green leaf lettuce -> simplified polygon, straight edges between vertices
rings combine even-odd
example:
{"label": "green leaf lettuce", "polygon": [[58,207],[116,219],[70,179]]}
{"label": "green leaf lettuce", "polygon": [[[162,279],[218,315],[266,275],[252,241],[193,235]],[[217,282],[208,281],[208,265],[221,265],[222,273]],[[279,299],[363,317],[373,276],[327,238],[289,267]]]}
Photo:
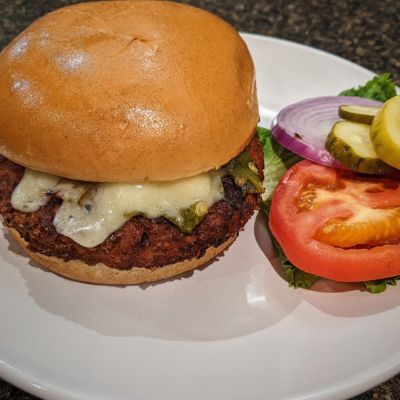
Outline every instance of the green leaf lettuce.
{"label": "green leaf lettuce", "polygon": [[340,93],[340,95],[345,96],[355,96],[367,98],[383,102],[385,102],[396,95],[396,88],[394,82],[392,81],[389,73],[384,73],[384,74],[376,76],[364,85],[359,87],[346,90]]}
{"label": "green leaf lettuce", "polygon": [[[265,171],[264,178],[264,185],[265,191],[263,195],[263,208],[268,218],[273,193],[281,178],[290,167],[302,160],[302,158],[283,147],[272,138],[270,130],[261,127],[257,127],[257,134],[263,146],[264,154],[264,167]],[[290,287],[299,288],[297,287],[310,288],[320,277],[302,271],[294,266],[287,258],[279,243],[272,237],[274,246],[279,255],[280,263]]]}

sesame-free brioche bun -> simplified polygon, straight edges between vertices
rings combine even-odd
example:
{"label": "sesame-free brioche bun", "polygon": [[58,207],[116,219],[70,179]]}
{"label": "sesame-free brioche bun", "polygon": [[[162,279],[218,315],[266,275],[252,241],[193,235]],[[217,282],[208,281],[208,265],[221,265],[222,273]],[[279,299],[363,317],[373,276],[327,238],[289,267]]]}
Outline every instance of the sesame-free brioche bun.
{"label": "sesame-free brioche bun", "polygon": [[65,261],[60,258],[46,255],[36,252],[30,250],[27,243],[14,228],[9,228],[9,232],[15,240],[31,258],[47,269],[57,274],[73,280],[89,283],[109,285],[127,285],[140,284],[163,280],[176,276],[195,269],[203,265],[223,252],[235,240],[237,235],[230,236],[221,244],[217,247],[209,247],[201,257],[186,260],[154,269],[144,268],[134,268],[127,270],[120,270],[109,267],[103,264],[98,264],[91,266],[80,260],[75,260]]}
{"label": "sesame-free brioche bun", "polygon": [[48,14],[35,22],[6,47],[0,55],[0,154],[17,163],[33,169],[69,178],[87,181],[116,182],[163,181],[191,176],[223,165],[243,150],[249,142],[259,118],[256,94],[254,65],[244,41],[231,26],[212,14],[197,8],[177,3],[157,1],[103,1],[70,6]]}

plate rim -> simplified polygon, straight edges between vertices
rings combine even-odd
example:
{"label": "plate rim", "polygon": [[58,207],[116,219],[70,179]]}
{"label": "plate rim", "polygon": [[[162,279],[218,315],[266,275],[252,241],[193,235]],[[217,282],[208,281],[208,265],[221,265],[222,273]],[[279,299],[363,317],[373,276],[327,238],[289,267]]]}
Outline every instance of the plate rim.
{"label": "plate rim", "polygon": [[247,32],[239,31],[240,35],[244,38],[253,38],[257,40],[272,42],[275,42],[292,47],[297,47],[301,48],[305,51],[317,54],[334,59],[334,60],[343,64],[358,68],[361,72],[366,73],[370,75],[376,75],[375,72],[357,63],[330,52],[324,50],[319,48],[314,47],[301,43],[281,38],[259,34]]}

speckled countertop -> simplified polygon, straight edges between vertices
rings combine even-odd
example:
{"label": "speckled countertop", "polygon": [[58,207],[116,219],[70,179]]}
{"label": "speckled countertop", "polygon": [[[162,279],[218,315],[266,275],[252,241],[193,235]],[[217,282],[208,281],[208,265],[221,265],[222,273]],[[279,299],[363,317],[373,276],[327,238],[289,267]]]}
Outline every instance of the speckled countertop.
{"label": "speckled countertop", "polygon": [[[197,0],[188,0],[183,2],[202,7],[215,13],[231,23],[239,30],[278,37],[305,44],[331,52],[364,66],[378,73],[390,72],[396,81],[400,82],[400,0],[280,0],[249,1]],[[47,12],[65,5],[79,2],[74,0],[0,0],[0,48],[4,47],[12,38],[34,20]],[[400,400],[400,375],[357,397],[353,400]],[[0,379],[0,400],[33,400],[33,397],[19,390]]]}

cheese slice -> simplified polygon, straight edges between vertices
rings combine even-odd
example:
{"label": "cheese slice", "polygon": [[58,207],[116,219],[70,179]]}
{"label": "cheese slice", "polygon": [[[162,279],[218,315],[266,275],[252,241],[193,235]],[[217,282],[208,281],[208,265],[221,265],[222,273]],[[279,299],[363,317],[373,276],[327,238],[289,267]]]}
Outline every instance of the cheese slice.
{"label": "cheese slice", "polygon": [[74,181],[35,171],[26,168],[23,178],[12,194],[12,205],[15,209],[25,212],[34,212],[45,205],[50,195],[56,194],[64,200],[56,214],[53,222],[57,232],[66,236],[85,247],[94,247],[100,244],[111,234],[123,226],[132,216],[140,214],[150,218],[165,216],[178,220],[182,218],[180,211],[200,201],[206,203],[208,207],[223,198],[222,171],[212,171],[188,178],[169,182],[152,182],[135,184],[123,183],[93,183]]}

